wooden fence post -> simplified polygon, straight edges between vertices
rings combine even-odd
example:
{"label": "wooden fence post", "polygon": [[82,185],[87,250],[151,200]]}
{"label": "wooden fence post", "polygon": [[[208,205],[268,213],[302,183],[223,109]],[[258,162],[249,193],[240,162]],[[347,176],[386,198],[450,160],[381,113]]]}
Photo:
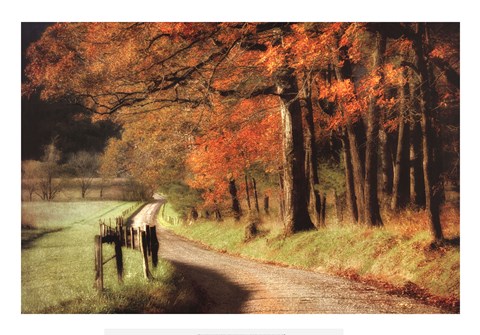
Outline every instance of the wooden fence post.
{"label": "wooden fence post", "polygon": [[128,247],[128,231],[126,225],[124,228],[123,234],[124,232],[124,239],[125,247],[129,248]]}
{"label": "wooden fence post", "polygon": [[134,235],[134,231],[133,227],[130,227],[130,230],[131,244],[130,244],[132,249],[135,249],[135,244],[134,240],[135,242]]}
{"label": "wooden fence post", "polygon": [[143,259],[143,263],[144,275],[147,280],[150,280],[151,278],[151,274],[149,270],[148,257],[146,247],[146,235],[144,231],[138,231],[141,233],[141,237],[140,241],[141,241],[140,245],[140,249],[142,253]]}
{"label": "wooden fence post", "polygon": [[152,261],[153,267],[157,267],[158,261],[158,256],[159,244],[156,233],[156,226],[152,226],[154,227],[149,227],[150,231],[151,246],[152,256]]}
{"label": "wooden fence post", "polygon": [[123,241],[123,227],[119,219],[118,223],[119,222],[118,230],[118,234],[120,241],[121,244]]}
{"label": "wooden fence post", "polygon": [[141,247],[141,228],[138,227],[137,230],[137,237],[138,247],[140,251],[142,250]]}
{"label": "wooden fence post", "polygon": [[152,255],[151,254],[151,239],[149,225],[147,225],[149,224],[145,225],[146,237],[146,247],[145,245],[147,252],[148,256]]}
{"label": "wooden fence post", "polygon": [[114,241],[115,245],[115,254],[117,273],[118,281],[123,284],[123,257],[122,253],[120,236],[116,236]]}
{"label": "wooden fence post", "polygon": [[103,263],[102,242],[102,236],[98,235],[96,235],[94,239],[95,245],[95,285],[98,292],[102,292],[103,290]]}

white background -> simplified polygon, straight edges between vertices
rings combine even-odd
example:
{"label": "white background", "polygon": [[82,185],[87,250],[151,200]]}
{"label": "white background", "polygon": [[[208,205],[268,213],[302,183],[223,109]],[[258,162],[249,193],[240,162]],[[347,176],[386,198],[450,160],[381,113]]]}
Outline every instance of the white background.
{"label": "white background", "polygon": [[[204,1],[154,0],[106,1],[99,0],[67,1],[40,0],[34,1],[3,1],[1,10],[0,93],[0,142],[2,150],[0,193],[1,200],[0,267],[0,332],[4,334],[103,334],[104,328],[229,329],[288,329],[343,328],[346,335],[355,334],[480,334],[478,301],[479,297],[479,257],[478,241],[480,221],[475,210],[480,204],[477,198],[479,137],[474,136],[479,132],[478,122],[480,86],[475,80],[479,78],[477,10],[473,0],[466,6],[459,1],[423,1],[419,0],[385,1],[329,1],[284,0]],[[52,21],[440,21],[461,22],[461,155],[461,315],[22,315],[20,305],[20,139],[20,42],[21,22],[47,22]]]}

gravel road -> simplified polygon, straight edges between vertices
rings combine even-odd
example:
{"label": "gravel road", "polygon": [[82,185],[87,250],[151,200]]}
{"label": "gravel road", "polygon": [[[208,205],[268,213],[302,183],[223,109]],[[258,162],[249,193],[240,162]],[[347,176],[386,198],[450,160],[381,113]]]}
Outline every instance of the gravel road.
{"label": "gravel road", "polygon": [[[369,286],[325,273],[306,271],[261,263],[205,249],[198,244],[187,240],[162,227],[157,227],[157,233],[160,244],[159,256],[171,262],[187,277],[193,280],[204,299],[207,313],[296,313],[300,314],[319,313],[351,314],[356,313],[443,313],[440,309],[423,304],[410,298],[395,296]],[[147,208],[144,213],[153,212]],[[160,202],[152,205],[160,206]]]}

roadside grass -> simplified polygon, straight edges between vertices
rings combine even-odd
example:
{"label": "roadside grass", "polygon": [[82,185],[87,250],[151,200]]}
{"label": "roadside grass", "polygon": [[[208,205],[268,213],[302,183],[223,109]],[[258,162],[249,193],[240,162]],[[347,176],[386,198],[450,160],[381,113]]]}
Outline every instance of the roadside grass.
{"label": "roadside grass", "polygon": [[[132,202],[106,201],[91,201],[87,202],[35,202],[22,204],[22,271],[21,278],[22,296],[21,313],[151,313],[192,312],[196,310],[198,303],[194,290],[176,271],[173,265],[160,259],[158,267],[152,270],[154,281],[148,282],[143,278],[142,259],[139,251],[122,248],[124,259],[124,284],[118,284],[114,259],[104,266],[104,294],[99,295],[94,288],[94,235],[98,233],[98,219],[103,218],[113,218],[132,205]],[[104,255],[105,259],[114,254],[113,246],[104,244]],[[23,221],[30,223],[26,229],[23,225]]]}
{"label": "roadside grass", "polygon": [[[314,231],[302,232],[287,237],[283,235],[282,226],[273,220],[263,217],[263,222],[260,226],[260,233],[256,238],[245,240],[246,219],[236,223],[232,218],[220,222],[201,220],[191,224],[176,224],[168,223],[159,216],[160,223],[177,234],[199,242],[213,249],[253,259],[311,270],[333,273],[379,286],[396,293],[413,295],[433,304],[440,304],[454,311],[458,310],[460,295],[460,253],[458,247],[448,246],[437,248],[431,248],[432,237],[424,213],[411,211],[400,215],[392,213],[385,215],[385,228],[374,228],[344,223],[330,223],[324,228]],[[459,237],[459,209],[448,207],[441,212],[446,238]],[[171,216],[175,215],[167,202],[165,212]]]}

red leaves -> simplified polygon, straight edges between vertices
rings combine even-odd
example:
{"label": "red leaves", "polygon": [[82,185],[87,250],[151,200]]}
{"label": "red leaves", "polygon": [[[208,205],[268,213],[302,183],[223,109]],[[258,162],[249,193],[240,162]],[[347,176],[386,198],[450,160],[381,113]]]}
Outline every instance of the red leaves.
{"label": "red leaves", "polygon": [[[178,152],[188,153],[187,160],[192,186],[203,189],[208,201],[220,200],[226,192],[228,173],[237,178],[247,170],[255,168],[268,172],[277,171],[281,156],[281,136],[278,98],[271,88],[278,84],[277,71],[293,73],[301,86],[310,85],[316,110],[326,101],[329,112],[315,115],[316,126],[328,131],[359,120],[372,102],[386,112],[393,110],[397,102],[388,89],[401,87],[405,81],[401,62],[411,56],[412,42],[403,38],[388,40],[387,63],[383,68],[372,68],[372,34],[360,23],[307,23],[270,25],[251,23],[66,23],[53,25],[28,51],[27,83],[21,87],[25,95],[40,89],[42,99],[69,98],[96,113],[116,112],[111,116],[102,115],[95,118],[111,117],[124,125],[124,137],[119,142],[112,141],[112,151],[120,153],[130,161],[125,168],[133,175],[153,185],[164,177],[165,171],[183,168],[184,158]],[[451,44],[432,41],[433,49],[428,56],[452,63],[459,54]],[[341,68],[348,63],[354,64],[352,79],[341,80]],[[389,114],[385,127],[394,130],[396,119]],[[440,93],[442,106],[457,98]],[[125,118],[140,114],[137,123]],[[268,95],[257,96],[262,89],[269,88]],[[173,164],[164,162],[164,156]]]}
{"label": "red leaves", "polygon": [[244,173],[254,167],[260,167],[267,172],[277,170],[280,163],[281,140],[280,129],[281,120],[278,111],[278,103],[275,98],[266,96],[253,99],[242,99],[235,104],[229,106],[230,111],[224,109],[222,114],[216,114],[222,126],[220,131],[211,131],[196,140],[196,147],[187,158],[187,164],[192,175],[188,182],[190,186],[204,190],[204,197],[208,205],[212,205],[214,200],[221,201],[227,194],[229,176],[238,179],[242,177]]}
{"label": "red leaves", "polygon": [[336,104],[339,111],[330,120],[329,129],[335,129],[340,126],[343,126],[348,120],[354,122],[359,116],[362,111],[365,110],[366,105],[366,101],[358,97],[357,95],[355,86],[351,80],[347,79],[342,81],[335,81],[330,85],[326,85],[324,82],[320,87],[319,98],[327,100]]}

